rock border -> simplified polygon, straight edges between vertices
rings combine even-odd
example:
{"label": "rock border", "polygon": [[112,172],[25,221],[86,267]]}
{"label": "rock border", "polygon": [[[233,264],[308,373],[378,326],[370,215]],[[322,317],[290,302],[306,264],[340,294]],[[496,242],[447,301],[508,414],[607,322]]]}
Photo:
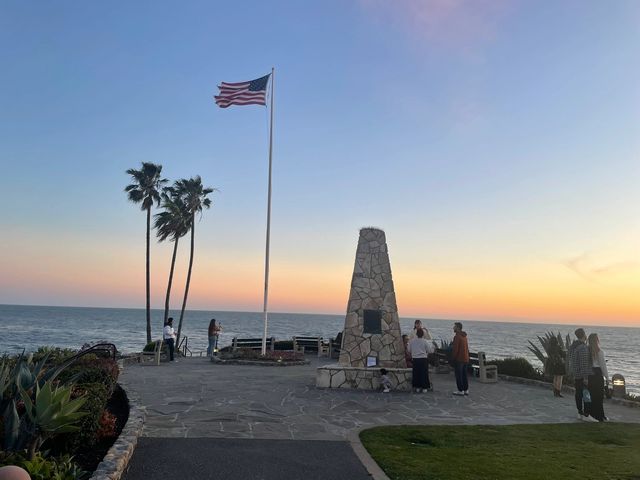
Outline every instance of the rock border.
{"label": "rock border", "polygon": [[139,398],[137,394],[127,391],[121,383],[120,386],[124,390],[128,400],[129,406],[129,416],[126,424],[118,437],[90,478],[90,480],[119,480],[122,476],[127,467],[136,447],[138,439],[141,435],[146,415],[146,408],[141,405]]}
{"label": "rock border", "polygon": [[[499,379],[504,381],[529,385],[547,388],[548,389],[552,384],[547,382],[519,377],[511,376],[503,374],[498,374]],[[605,402],[610,402],[632,408],[640,408],[640,402],[636,402],[621,398],[613,397],[611,398],[605,398]],[[563,385],[562,392],[574,394],[575,388],[568,385]]]}
{"label": "rock border", "polygon": [[287,361],[278,362],[276,361],[264,361],[252,360],[232,359],[226,360],[212,357],[212,363],[216,364],[225,365],[245,365],[256,366],[277,367],[298,366],[311,364],[309,360]]}

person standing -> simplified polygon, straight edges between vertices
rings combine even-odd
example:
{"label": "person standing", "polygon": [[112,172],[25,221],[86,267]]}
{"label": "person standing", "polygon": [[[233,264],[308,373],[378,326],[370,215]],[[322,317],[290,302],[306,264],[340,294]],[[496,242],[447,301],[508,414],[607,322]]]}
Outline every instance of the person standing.
{"label": "person standing", "polygon": [[568,372],[574,377],[575,395],[575,401],[579,419],[584,420],[590,419],[591,403],[584,401],[584,389],[589,377],[593,372],[591,356],[587,344],[587,337],[583,328],[577,328],[574,333],[577,339],[573,342],[568,351]]}
{"label": "person standing", "polygon": [[606,361],[604,352],[600,347],[599,339],[597,333],[591,333],[588,338],[588,342],[589,350],[592,361],[592,373],[588,378],[588,386],[591,396],[591,408],[590,415],[600,422],[606,421],[607,417],[605,415],[603,406],[605,382],[608,384],[608,373],[606,365]]}
{"label": "person standing", "polygon": [[556,336],[551,336],[549,340],[548,353],[548,357],[545,363],[545,371],[547,375],[553,375],[553,392],[555,397],[563,397],[561,393],[563,376],[565,375],[565,357],[566,355]]}
{"label": "person standing", "polygon": [[402,338],[405,350],[405,357],[406,367],[408,368],[412,368],[412,358],[411,353],[409,349],[409,336],[403,333]]}
{"label": "person standing", "polygon": [[430,333],[427,328],[423,326],[421,320],[417,319],[416,319],[414,323],[414,327],[411,336],[411,338],[415,338],[417,335],[417,330],[422,328],[423,332],[423,338],[426,340],[432,340],[432,337]]}
{"label": "person standing", "polygon": [[175,342],[176,334],[173,328],[173,318],[169,317],[164,327],[163,332],[163,338],[168,347],[170,360],[171,362],[175,362],[174,357]]}
{"label": "person standing", "polygon": [[469,395],[468,387],[467,366],[469,362],[469,353],[467,333],[462,330],[463,326],[461,322],[455,322],[453,329],[455,334],[452,344],[452,359],[454,363],[454,367],[457,389],[458,390],[453,392],[454,395]]}
{"label": "person standing", "polygon": [[217,324],[214,317],[210,322],[208,329],[208,341],[207,356],[212,356],[217,353],[217,348],[218,344],[219,334],[222,330],[222,326],[219,324]]}
{"label": "person standing", "polygon": [[430,353],[433,353],[434,349],[432,342],[428,341],[424,338],[424,332],[421,328],[416,331],[416,337],[409,341],[409,348],[412,358],[412,385],[416,393],[422,393],[425,389],[430,390],[431,388],[428,371],[428,362],[427,358]]}

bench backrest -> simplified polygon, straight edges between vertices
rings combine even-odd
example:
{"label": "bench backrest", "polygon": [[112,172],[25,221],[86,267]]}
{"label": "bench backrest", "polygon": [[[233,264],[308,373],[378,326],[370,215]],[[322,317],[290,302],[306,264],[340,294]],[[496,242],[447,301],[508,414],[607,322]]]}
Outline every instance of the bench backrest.
{"label": "bench backrest", "polygon": [[[478,366],[486,364],[486,359],[483,354],[481,359],[479,354],[483,352],[469,352],[469,365],[474,366]],[[448,363],[449,361],[450,350],[446,350],[438,348],[436,351],[436,355],[440,363]]]}
{"label": "bench backrest", "polygon": [[318,350],[319,346],[322,341],[322,337],[297,336],[293,337],[294,351],[298,347],[305,347],[306,350]]}
{"label": "bench backrest", "polygon": [[[234,337],[232,340],[232,348],[235,349],[243,348],[256,349],[262,349],[262,338],[242,338]],[[266,341],[268,350],[274,350],[275,339],[274,337],[270,337],[266,339]]]}

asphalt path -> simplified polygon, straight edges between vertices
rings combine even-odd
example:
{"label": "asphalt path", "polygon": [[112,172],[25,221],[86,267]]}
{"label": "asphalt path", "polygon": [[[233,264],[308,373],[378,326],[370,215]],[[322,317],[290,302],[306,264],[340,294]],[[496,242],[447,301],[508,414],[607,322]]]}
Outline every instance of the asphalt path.
{"label": "asphalt path", "polygon": [[370,477],[347,441],[303,440],[228,439],[222,438],[157,438],[141,437],[126,472],[122,479],[127,480],[147,480],[151,478],[168,478],[182,480],[203,479],[283,480],[283,478],[313,480],[370,480]]}

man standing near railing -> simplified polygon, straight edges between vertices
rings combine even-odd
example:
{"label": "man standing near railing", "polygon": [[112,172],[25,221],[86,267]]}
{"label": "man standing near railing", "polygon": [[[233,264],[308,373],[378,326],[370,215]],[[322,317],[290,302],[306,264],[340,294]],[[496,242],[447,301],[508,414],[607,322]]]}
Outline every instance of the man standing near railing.
{"label": "man standing near railing", "polygon": [[175,362],[174,357],[174,352],[176,335],[172,325],[173,321],[173,317],[169,317],[164,327],[163,332],[163,338],[169,349],[170,362]]}

